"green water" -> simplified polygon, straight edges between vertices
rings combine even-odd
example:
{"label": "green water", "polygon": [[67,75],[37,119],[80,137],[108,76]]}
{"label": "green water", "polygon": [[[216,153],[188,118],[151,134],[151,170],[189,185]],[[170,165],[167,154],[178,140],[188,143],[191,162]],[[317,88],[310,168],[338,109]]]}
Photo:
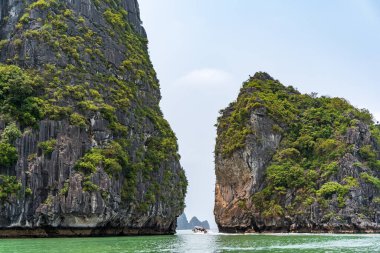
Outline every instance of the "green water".
{"label": "green water", "polygon": [[174,236],[129,237],[87,238],[76,238],[72,239],[68,238],[56,239],[22,239],[0,240],[0,252],[29,253],[40,253],[44,252],[55,253],[106,253],[139,252],[287,252],[285,253],[301,252],[380,252],[380,235],[227,235],[221,234],[195,235],[188,232],[181,232]]}

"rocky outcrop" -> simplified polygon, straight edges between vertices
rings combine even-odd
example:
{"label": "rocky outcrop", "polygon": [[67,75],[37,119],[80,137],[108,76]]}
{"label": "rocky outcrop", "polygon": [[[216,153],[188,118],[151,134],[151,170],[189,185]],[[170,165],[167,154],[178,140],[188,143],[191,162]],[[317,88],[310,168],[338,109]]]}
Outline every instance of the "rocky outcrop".
{"label": "rocky outcrop", "polygon": [[210,229],[210,226],[207,220],[203,221],[200,221],[197,217],[193,217],[189,222],[189,226],[192,228],[197,227],[201,227],[205,229]]}
{"label": "rocky outcrop", "polygon": [[181,214],[177,219],[177,230],[185,230],[189,229],[188,226],[188,221],[187,217],[185,213]]}
{"label": "rocky outcrop", "polygon": [[140,20],[137,0],[107,1],[83,0],[48,0],[26,1],[0,0],[1,31],[0,51],[0,98],[0,143],[4,149],[0,151],[0,236],[71,236],[153,234],[170,234],[175,232],[177,218],[183,211],[187,182],[179,160],[176,138],[159,109],[160,94],[158,81],[148,54],[146,34]]}
{"label": "rocky outcrop", "polygon": [[379,155],[380,127],[374,124],[368,111],[356,109],[343,99],[301,94],[292,87],[286,87],[265,73],[258,73],[245,82],[237,100],[222,111],[218,123],[218,134],[215,152],[215,164],[216,180],[214,213],[220,232],[332,232],[345,233],[362,232],[380,232],[380,184]]}
{"label": "rocky outcrop", "polygon": [[194,228],[195,227],[201,227],[207,229],[211,229],[207,220],[201,222],[197,217],[193,217],[189,222],[188,220],[185,213],[182,214],[182,215],[178,217],[177,222],[177,229],[180,230],[189,230]]}

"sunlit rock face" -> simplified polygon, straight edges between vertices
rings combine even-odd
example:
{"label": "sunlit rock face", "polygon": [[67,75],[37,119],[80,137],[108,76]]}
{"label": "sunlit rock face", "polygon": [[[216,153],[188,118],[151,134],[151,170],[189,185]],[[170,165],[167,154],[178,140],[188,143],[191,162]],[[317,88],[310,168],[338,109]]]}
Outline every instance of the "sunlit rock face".
{"label": "sunlit rock face", "polygon": [[15,159],[0,160],[0,236],[53,236],[155,234],[170,234],[175,232],[176,218],[183,212],[187,181],[180,163],[176,138],[159,107],[160,96],[159,84],[148,54],[146,33],[141,24],[137,0],[102,1],[92,0],[49,0],[27,1],[0,0],[0,7],[0,62],[0,98],[0,143],[4,143],[3,153]]}
{"label": "sunlit rock face", "polygon": [[314,94],[308,95],[302,94],[292,87],[286,87],[265,73],[259,72],[244,83],[237,100],[221,111],[217,126],[217,138],[215,152],[215,163],[216,181],[214,214],[220,231],[233,233],[240,232],[335,232],[342,233],[365,232],[380,232],[380,163],[379,159],[380,127],[374,123],[367,110],[358,110],[341,98],[318,97]]}

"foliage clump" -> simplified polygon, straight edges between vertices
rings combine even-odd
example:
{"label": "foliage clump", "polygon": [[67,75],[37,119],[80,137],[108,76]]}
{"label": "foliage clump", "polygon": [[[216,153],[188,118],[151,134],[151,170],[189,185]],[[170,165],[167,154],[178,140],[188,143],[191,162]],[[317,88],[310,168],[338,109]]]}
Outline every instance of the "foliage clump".
{"label": "foliage clump", "polygon": [[127,167],[129,164],[129,158],[128,154],[124,151],[123,147],[117,142],[113,141],[104,148],[93,148],[80,159],[78,161],[75,167],[78,171],[80,171],[86,175],[88,175],[96,172],[98,168],[103,167],[110,176],[115,175],[121,172],[123,167]]}
{"label": "foliage clump", "polygon": [[13,176],[8,176],[0,175],[0,199],[1,203],[3,203],[9,201],[10,198],[15,196],[19,193],[22,188],[22,186],[20,182]]}
{"label": "foliage clump", "polygon": [[56,139],[51,139],[46,141],[38,143],[38,148],[40,148],[45,155],[49,155],[54,151],[56,147],[57,141]]}
{"label": "foliage clump", "polygon": [[380,188],[380,179],[365,172],[361,173],[361,178],[377,187],[379,190]]}
{"label": "foliage clump", "polygon": [[33,76],[19,67],[14,65],[4,65],[0,64],[0,113],[3,117],[15,120],[24,126],[34,125],[42,117],[41,113],[39,101],[36,95],[36,89],[39,85],[40,81],[37,76]]}
{"label": "foliage clump", "polygon": [[28,7],[31,9],[38,8],[42,9],[46,9],[54,4],[58,3],[57,2],[57,0],[38,0],[34,2]]}
{"label": "foliage clump", "polygon": [[16,139],[22,136],[22,134],[16,123],[12,122],[2,131],[1,136],[1,140],[2,142],[13,143],[17,140]]}
{"label": "foliage clump", "polygon": [[8,169],[15,165],[18,159],[18,153],[16,148],[14,145],[16,139],[22,136],[22,133],[14,122],[10,123],[10,125],[9,123],[1,133],[0,138],[0,169],[3,168]]}
{"label": "foliage clump", "polygon": [[18,156],[16,148],[10,144],[5,142],[0,142],[0,167],[6,168],[10,168],[12,166],[17,162]]}
{"label": "foliage clump", "polygon": [[[0,138],[0,170],[3,172],[9,172],[11,168],[15,165],[18,159],[18,153],[16,148],[14,145],[15,141],[22,135],[17,125],[13,122],[9,123],[1,133]],[[2,205],[6,202],[9,202],[10,198],[14,197],[20,193],[22,186],[15,176],[0,175],[0,201]],[[28,188],[26,188],[26,195],[28,195],[31,190]]]}

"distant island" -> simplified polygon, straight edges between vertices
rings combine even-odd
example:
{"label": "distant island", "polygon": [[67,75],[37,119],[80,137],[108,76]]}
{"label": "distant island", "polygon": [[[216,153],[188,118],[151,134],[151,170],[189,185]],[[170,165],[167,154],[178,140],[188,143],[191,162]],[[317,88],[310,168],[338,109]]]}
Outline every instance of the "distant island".
{"label": "distant island", "polygon": [[187,230],[192,229],[196,226],[198,226],[202,227],[206,229],[210,229],[210,226],[207,220],[201,222],[198,218],[194,216],[189,222],[185,213],[182,214],[182,215],[177,218],[177,230]]}

